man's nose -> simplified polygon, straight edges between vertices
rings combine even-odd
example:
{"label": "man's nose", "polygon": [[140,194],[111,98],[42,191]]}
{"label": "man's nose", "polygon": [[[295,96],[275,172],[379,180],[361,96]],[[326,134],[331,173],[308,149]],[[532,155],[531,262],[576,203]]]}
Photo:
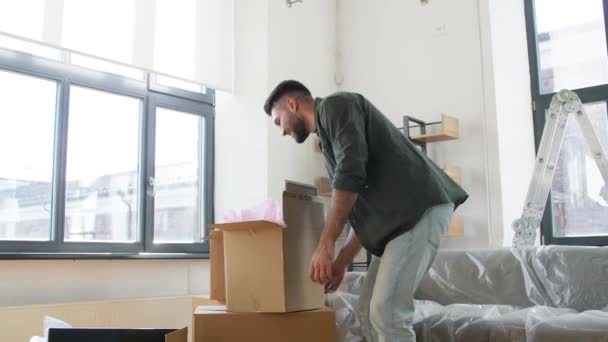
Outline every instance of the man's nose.
{"label": "man's nose", "polygon": [[282,132],[282,136],[286,136],[287,135],[287,131],[286,130],[282,128],[281,130]]}

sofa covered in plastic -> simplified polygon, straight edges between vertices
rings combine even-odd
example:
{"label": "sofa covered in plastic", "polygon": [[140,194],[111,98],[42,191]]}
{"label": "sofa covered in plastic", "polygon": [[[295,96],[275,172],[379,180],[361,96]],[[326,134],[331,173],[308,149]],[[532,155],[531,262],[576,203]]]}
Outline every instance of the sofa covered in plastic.
{"label": "sofa covered in plastic", "polygon": [[[441,250],[429,272],[422,281],[416,292],[416,313],[413,326],[419,341],[608,341],[608,247],[541,246],[523,249]],[[358,295],[365,276],[365,272],[349,272],[339,290],[327,296],[328,305],[335,309],[340,340],[346,342],[364,341],[358,315]]]}

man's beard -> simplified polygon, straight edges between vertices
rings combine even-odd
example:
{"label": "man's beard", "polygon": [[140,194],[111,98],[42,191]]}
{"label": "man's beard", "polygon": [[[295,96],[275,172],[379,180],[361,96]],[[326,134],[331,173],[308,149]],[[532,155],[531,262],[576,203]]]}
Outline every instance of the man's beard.
{"label": "man's beard", "polygon": [[309,135],[309,133],[306,129],[303,120],[298,120],[292,131],[292,136],[294,139],[298,144],[302,143],[306,140]]}

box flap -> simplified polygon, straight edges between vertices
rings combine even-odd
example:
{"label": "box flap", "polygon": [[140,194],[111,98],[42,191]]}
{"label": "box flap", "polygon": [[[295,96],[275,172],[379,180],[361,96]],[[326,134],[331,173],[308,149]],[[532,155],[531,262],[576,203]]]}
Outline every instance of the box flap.
{"label": "box flap", "polygon": [[210,298],[218,301],[224,303],[226,299],[225,270],[224,252],[223,231],[215,229],[210,232],[209,254],[210,264]]}
{"label": "box flap", "polygon": [[317,228],[322,230],[324,226],[324,206],[326,199],[322,197],[299,194],[284,191],[282,196],[283,206],[283,219],[288,228],[291,226],[296,227],[299,229],[306,228]]}
{"label": "box flap", "polygon": [[165,342],[187,342],[188,340],[188,329],[189,328],[185,327],[183,328],[175,331],[166,335],[165,338]]}
{"label": "box flap", "polygon": [[261,229],[265,229],[284,228],[284,227],[275,223],[267,221],[242,221],[244,222],[239,222],[216,224],[212,224],[208,227],[225,231],[253,230]]}
{"label": "box flap", "polygon": [[292,193],[304,194],[305,195],[316,196],[318,192],[316,187],[312,185],[286,180],[285,183],[285,191]]}
{"label": "box flap", "polygon": [[309,276],[309,267],[311,258],[316,248],[324,227],[324,208],[323,203],[316,201],[315,197],[306,196],[283,192],[283,210],[284,218],[287,228],[283,236],[284,259],[283,272],[285,280],[287,311],[295,311],[320,308],[325,304],[324,286],[313,283]]}

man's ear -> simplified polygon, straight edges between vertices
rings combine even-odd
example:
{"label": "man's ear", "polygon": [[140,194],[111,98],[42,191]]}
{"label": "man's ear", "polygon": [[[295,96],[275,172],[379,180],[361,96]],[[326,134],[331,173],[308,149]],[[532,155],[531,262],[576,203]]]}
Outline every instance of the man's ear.
{"label": "man's ear", "polygon": [[297,110],[297,103],[296,99],[290,96],[291,97],[287,97],[286,100],[287,108],[288,108],[290,112],[296,112]]}

